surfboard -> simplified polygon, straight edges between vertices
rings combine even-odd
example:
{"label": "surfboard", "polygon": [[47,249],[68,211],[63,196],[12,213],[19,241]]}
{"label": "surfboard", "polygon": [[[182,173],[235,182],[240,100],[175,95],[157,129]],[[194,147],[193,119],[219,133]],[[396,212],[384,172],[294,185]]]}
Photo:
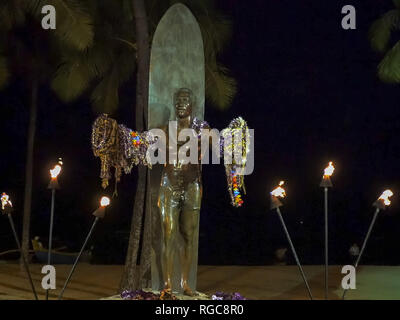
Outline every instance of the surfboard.
{"label": "surfboard", "polygon": [[[169,120],[176,120],[173,102],[174,93],[181,87],[192,89],[195,99],[192,116],[204,120],[205,82],[204,48],[201,31],[197,21],[193,14],[185,5],[179,3],[170,7],[161,19],[157,27],[151,46],[149,88],[148,129],[167,127]],[[152,228],[152,258],[151,267],[152,289],[159,290],[163,288],[161,261],[161,247],[162,235],[160,213],[157,204],[159,188],[161,179],[162,165],[154,165],[150,173],[150,193]],[[180,275],[181,271],[180,255],[183,239],[178,237],[176,245],[177,250],[174,261],[173,290],[182,292]],[[194,236],[193,258],[188,285],[194,290],[196,289],[198,253],[198,227]]]}

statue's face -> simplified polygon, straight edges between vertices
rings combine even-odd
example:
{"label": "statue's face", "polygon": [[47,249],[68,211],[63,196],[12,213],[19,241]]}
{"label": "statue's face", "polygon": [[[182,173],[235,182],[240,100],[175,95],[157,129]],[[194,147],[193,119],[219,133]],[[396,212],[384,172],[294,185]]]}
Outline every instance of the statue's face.
{"label": "statue's face", "polygon": [[192,109],[192,104],[190,96],[187,92],[179,92],[176,97],[175,102],[175,107],[176,115],[180,118],[185,118],[191,115]]}

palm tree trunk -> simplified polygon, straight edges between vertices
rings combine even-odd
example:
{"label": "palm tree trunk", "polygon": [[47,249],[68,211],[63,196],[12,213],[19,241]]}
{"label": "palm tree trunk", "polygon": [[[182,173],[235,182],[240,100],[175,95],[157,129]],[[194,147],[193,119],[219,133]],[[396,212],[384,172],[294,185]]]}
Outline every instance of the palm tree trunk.
{"label": "palm tree trunk", "polygon": [[[23,219],[22,234],[22,254],[29,259],[29,250],[30,228],[31,206],[32,195],[33,165],[34,144],[36,127],[37,107],[38,82],[35,76],[34,76],[31,82],[31,88],[29,121],[27,143],[26,166],[25,180],[24,203]],[[23,262],[20,258],[20,265],[23,269]]]}
{"label": "palm tree trunk", "polygon": [[[147,168],[139,165],[138,172],[138,182],[136,191],[131,229],[126,260],[125,266],[120,285],[120,290],[130,289],[131,290],[143,288],[149,286],[150,276],[150,266],[151,260],[150,256],[151,234],[150,228],[151,224],[150,206],[145,206],[146,182],[148,175]],[[136,119],[136,130],[143,131],[147,126],[146,120],[147,118],[148,93],[149,68],[150,54],[146,8],[143,0],[133,0],[133,10],[135,22],[137,45],[137,66],[138,64],[136,91],[136,107],[135,111]]]}

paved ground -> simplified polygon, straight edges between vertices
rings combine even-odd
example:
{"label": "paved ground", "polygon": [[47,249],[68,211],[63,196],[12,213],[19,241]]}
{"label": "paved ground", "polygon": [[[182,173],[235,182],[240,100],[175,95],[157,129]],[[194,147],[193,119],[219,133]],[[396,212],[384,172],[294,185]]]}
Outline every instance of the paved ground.
{"label": "paved ground", "polygon": [[[217,291],[232,292],[238,292],[250,299],[309,299],[296,266],[200,266],[198,272],[198,291],[211,295]],[[98,299],[111,296],[116,294],[122,270],[122,266],[79,264],[70,285],[64,295],[64,299]],[[346,299],[400,299],[400,267],[386,266],[360,266],[357,275],[357,289],[348,292]],[[0,299],[33,299],[28,281],[17,264],[0,263]],[[304,270],[309,282],[313,294],[316,299],[324,299],[324,266],[304,266]],[[330,299],[340,299],[342,292],[340,288],[342,276],[340,266],[330,266],[329,291]],[[67,265],[56,265],[57,275],[57,290],[51,291],[50,299],[55,299],[64,283],[71,266]],[[44,291],[41,287],[41,265],[33,264],[31,270],[40,299],[44,298]]]}

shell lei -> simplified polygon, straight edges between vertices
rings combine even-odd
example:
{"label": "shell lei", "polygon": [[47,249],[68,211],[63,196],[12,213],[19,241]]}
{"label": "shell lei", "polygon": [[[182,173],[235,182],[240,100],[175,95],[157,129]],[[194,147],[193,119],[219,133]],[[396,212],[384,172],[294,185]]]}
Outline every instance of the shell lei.
{"label": "shell lei", "polygon": [[247,159],[247,155],[249,152],[250,133],[246,122],[243,118],[239,117],[232,120],[227,128],[221,131],[220,147],[220,151],[224,158],[225,172],[226,172],[228,192],[229,192],[231,198],[231,202],[234,207],[240,207],[244,202],[242,198],[242,193],[246,193],[244,182],[244,174],[243,174]]}
{"label": "shell lei", "polygon": [[109,118],[107,114],[101,114],[94,122],[92,129],[92,149],[95,156],[100,158],[101,164],[100,178],[102,179],[102,187],[105,188],[107,187],[111,178],[111,168],[115,169],[114,175],[116,184],[120,181],[122,170],[126,173],[130,173],[134,165],[142,164],[151,167],[150,158],[147,153],[148,147],[155,142],[154,136],[149,132],[139,133],[131,130],[123,125],[118,125],[115,119]]}

